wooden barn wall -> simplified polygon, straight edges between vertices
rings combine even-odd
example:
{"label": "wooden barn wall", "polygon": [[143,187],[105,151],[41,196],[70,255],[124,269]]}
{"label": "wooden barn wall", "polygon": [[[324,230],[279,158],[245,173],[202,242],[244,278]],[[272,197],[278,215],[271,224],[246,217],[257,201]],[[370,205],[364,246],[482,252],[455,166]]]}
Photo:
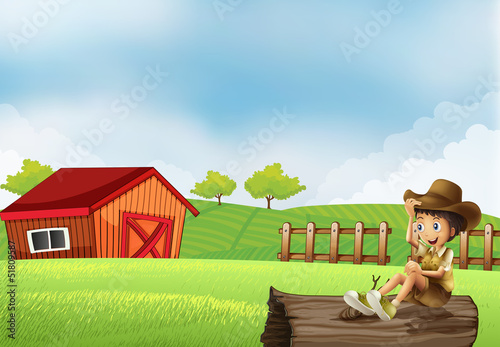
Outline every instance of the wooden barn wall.
{"label": "wooden barn wall", "polygon": [[96,256],[105,258],[120,257],[121,253],[122,231],[121,226],[124,212],[140,214],[159,217],[169,219],[173,221],[172,229],[173,229],[171,257],[178,256],[184,217],[186,208],[157,178],[153,176],[126,192],[98,210],[94,212],[96,248]]}
{"label": "wooden barn wall", "polygon": [[[40,259],[63,258],[85,258],[96,257],[95,245],[93,216],[77,216],[73,217],[45,218],[24,220],[16,220],[6,221],[6,227],[9,240],[15,242],[18,259]],[[36,253],[30,253],[29,246],[27,235],[28,230],[48,228],[54,228],[56,227],[67,227],[69,233],[70,249],[62,251],[52,251]]]}
{"label": "wooden barn wall", "polygon": [[186,210],[186,206],[182,204],[181,203],[180,216],[177,220],[177,223],[174,224],[174,239],[172,245],[172,251],[173,255],[170,257],[174,258],[178,258],[180,253],[181,241]]}

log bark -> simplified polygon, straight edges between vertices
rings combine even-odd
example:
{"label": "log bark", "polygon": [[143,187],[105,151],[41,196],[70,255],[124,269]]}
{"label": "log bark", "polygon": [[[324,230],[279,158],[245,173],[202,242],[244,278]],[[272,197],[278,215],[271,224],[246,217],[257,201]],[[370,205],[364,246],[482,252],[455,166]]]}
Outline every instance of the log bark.
{"label": "log bark", "polygon": [[[270,292],[270,297],[268,302],[270,310],[264,333],[260,337],[265,346],[296,346],[300,347],[309,346],[377,346],[383,345],[396,346],[420,346],[424,347],[437,346],[471,346],[477,337],[478,325],[478,314],[477,307],[469,296],[453,296],[445,306],[438,308],[425,307],[403,302],[394,318],[387,322],[381,320],[377,315],[369,316],[362,315],[354,320],[344,320],[339,316],[348,306],[344,301],[342,296],[308,296],[283,293],[271,287]],[[388,296],[391,300],[396,296]]]}

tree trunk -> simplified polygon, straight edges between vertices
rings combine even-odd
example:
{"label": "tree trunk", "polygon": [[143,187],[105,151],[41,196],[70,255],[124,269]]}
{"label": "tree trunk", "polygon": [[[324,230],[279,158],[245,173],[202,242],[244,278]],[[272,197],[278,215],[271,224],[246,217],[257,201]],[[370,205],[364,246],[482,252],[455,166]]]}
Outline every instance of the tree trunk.
{"label": "tree trunk", "polygon": [[224,194],[216,194],[216,196],[214,197],[218,198],[218,205],[221,205],[221,196]]}
{"label": "tree trunk", "polygon": [[270,196],[266,196],[267,201],[268,205],[267,203],[267,209],[271,209],[270,204],[271,200],[275,199],[274,198],[273,196],[269,195]]}

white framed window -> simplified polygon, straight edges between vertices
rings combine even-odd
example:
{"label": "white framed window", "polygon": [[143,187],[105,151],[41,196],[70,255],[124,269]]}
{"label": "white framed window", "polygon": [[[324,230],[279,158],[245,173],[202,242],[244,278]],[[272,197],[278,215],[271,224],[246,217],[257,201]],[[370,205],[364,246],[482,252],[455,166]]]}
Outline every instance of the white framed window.
{"label": "white framed window", "polygon": [[66,250],[70,249],[69,236],[68,228],[62,228],[58,227],[56,228],[52,228],[29,230],[27,232],[29,246],[31,253],[35,253],[53,251]]}

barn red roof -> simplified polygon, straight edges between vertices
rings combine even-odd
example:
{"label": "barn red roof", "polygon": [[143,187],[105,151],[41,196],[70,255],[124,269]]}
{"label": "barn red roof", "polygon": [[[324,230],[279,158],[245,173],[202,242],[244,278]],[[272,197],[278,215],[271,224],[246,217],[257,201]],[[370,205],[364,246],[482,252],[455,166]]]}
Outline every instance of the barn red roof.
{"label": "barn red roof", "polygon": [[0,215],[2,220],[42,218],[74,216],[82,216],[90,214],[143,181],[154,176],[168,188],[186,207],[196,217],[199,213],[195,207],[190,203],[155,169],[151,167],[128,167],[126,168],[66,168],[60,169],[32,189],[2,211]]}

